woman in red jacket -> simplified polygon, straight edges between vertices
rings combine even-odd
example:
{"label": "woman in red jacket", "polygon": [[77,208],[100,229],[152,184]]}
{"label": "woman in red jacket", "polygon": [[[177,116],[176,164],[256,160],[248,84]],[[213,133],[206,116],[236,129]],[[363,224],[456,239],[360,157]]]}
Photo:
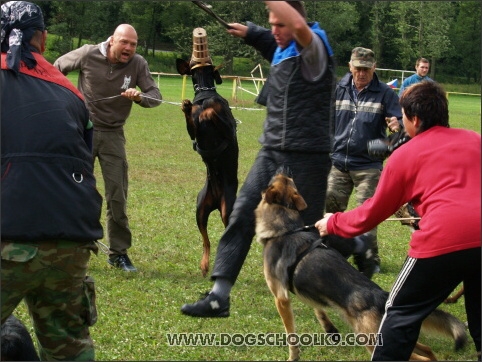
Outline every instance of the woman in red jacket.
{"label": "woman in red jacket", "polygon": [[383,343],[374,349],[372,360],[408,360],[417,340],[422,322],[450,293],[461,281],[465,285],[465,303],[469,329],[480,360],[481,342],[481,152],[481,135],[473,131],[449,128],[448,103],[444,89],[435,82],[421,82],[410,87],[404,92],[400,100],[403,112],[403,123],[406,131],[412,139],[392,153],[387,162],[374,195],[360,206],[345,213],[327,214],[315,224],[321,235],[336,234],[345,237],[354,237],[371,229],[393,214],[404,204],[410,201],[421,218],[418,231],[412,232],[408,256],[392,289],[386,305],[386,311],[380,327]]}

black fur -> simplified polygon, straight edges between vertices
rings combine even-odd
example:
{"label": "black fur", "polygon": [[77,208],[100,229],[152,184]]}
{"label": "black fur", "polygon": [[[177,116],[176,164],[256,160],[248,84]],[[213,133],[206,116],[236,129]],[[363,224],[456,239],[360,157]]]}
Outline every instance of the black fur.
{"label": "black fur", "polygon": [[11,314],[1,326],[1,361],[38,361],[40,360],[35,348],[30,334],[20,320]]}

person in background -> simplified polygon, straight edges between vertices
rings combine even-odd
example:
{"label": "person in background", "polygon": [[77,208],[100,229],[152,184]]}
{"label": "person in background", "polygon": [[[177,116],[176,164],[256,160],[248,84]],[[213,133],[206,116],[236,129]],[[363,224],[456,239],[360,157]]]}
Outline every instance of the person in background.
{"label": "person in background", "polygon": [[106,232],[110,245],[108,263],[124,271],[133,272],[137,271],[126,252],[132,245],[132,236],[129,226],[127,211],[128,181],[128,167],[125,142],[124,126],[134,103],[144,107],[155,107],[161,104],[161,94],[150,72],[147,61],[136,52],[138,37],[135,29],[130,24],[120,24],[105,42],[95,45],[85,45],[58,58],[54,64],[62,73],[67,74],[74,70],[80,70],[78,85],[87,102],[94,128],[93,145],[93,157],[98,159],[103,175],[107,208],[106,217]]}
{"label": "person in background", "polygon": [[415,69],[416,73],[404,79],[401,86],[399,90],[399,96],[401,96],[405,89],[411,85],[418,83],[424,80],[434,81],[427,75],[430,69],[430,63],[426,58],[420,57],[416,61]]}
{"label": "person in background", "polygon": [[228,24],[233,28],[227,31],[232,35],[244,39],[245,43],[254,47],[271,63],[270,74],[262,92],[267,95],[267,114],[260,142],[262,146],[240,190],[227,226],[219,242],[212,277],[215,281],[212,290],[196,303],[183,305],[181,310],[184,314],[197,317],[229,317],[230,293],[250,248],[255,232],[255,220],[254,211],[261,199],[261,192],[266,188],[279,167],[290,170],[301,194],[308,200],[308,208],[301,214],[307,225],[312,224],[323,214],[327,176],[331,165],[329,154],[331,148],[330,131],[332,124],[335,78],[333,54],[326,35],[317,23],[307,23],[304,7],[300,1],[267,1],[271,31],[249,22],[245,25],[237,23]]}
{"label": "person in background", "polygon": [[71,82],[43,57],[47,35],[41,10],[37,5],[24,1],[12,1],[1,4],[1,167],[2,171],[1,196],[1,324],[5,322],[22,300],[26,303],[38,342],[41,360],[95,360],[95,352],[89,329],[97,320],[94,280],[86,274],[91,252],[98,253],[95,240],[103,238],[103,230],[100,221],[102,198],[96,189],[91,152],[92,126],[82,95]]}
{"label": "person in background", "polygon": [[412,232],[407,257],[389,295],[384,316],[379,329],[382,343],[376,346],[371,360],[390,361],[407,361],[417,341],[422,321],[445,300],[459,283],[463,282],[465,290],[465,306],[470,334],[474,341],[479,361],[481,346],[481,135],[473,131],[451,128],[449,124],[448,103],[444,89],[435,82],[424,81],[407,88],[399,100],[403,111],[404,128],[412,139],[398,148],[389,157],[374,196],[357,208],[344,213],[327,214],[315,224],[321,235],[336,234],[345,237],[353,237],[373,228],[391,215],[405,203],[410,202],[421,217],[417,229]]}
{"label": "person in background", "polygon": [[[336,106],[334,140],[333,150],[331,156],[333,165],[329,175],[325,211],[331,213],[346,210],[350,196],[355,188],[357,205],[361,204],[375,192],[383,165],[384,157],[370,154],[368,150],[368,141],[376,139],[387,138],[387,126],[390,132],[403,132],[401,123],[402,115],[397,94],[386,84],[380,81],[375,73],[376,65],[375,55],[372,50],[361,47],[357,47],[352,50],[349,66],[350,71],[338,82],[335,95],[336,99]],[[377,230],[376,227],[367,235],[360,236],[361,242],[354,254],[354,261],[360,271],[370,278],[374,272],[378,272],[380,267],[380,258],[378,253]]]}

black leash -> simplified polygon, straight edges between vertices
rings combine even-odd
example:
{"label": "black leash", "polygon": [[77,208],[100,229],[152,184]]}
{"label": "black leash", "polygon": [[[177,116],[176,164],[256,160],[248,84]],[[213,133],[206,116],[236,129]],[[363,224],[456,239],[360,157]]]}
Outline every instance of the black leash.
{"label": "black leash", "polygon": [[289,231],[283,235],[289,235],[298,232],[309,231],[314,228],[315,228],[315,225],[313,224],[311,225],[309,225],[303,226],[299,228]]}

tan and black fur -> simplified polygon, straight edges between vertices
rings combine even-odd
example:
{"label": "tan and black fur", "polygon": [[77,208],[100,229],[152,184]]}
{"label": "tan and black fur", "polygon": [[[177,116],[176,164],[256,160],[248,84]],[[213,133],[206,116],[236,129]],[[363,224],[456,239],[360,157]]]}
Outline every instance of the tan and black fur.
{"label": "tan and black fur", "polygon": [[[256,229],[257,239],[264,247],[264,273],[267,284],[275,299],[275,303],[284,325],[287,334],[295,333],[295,324],[293,312],[290,303],[290,290],[304,303],[313,307],[318,320],[327,333],[338,333],[337,329],[330,320],[324,309],[329,306],[338,310],[356,334],[361,333],[368,335],[376,335],[383,315],[388,293],[353,267],[339,252],[323,245],[311,249],[312,244],[319,238],[315,233],[299,231],[293,232],[303,227],[303,221],[298,212],[306,208],[307,204],[298,192],[292,179],[280,172],[273,177],[256,210]],[[457,349],[465,345],[467,338],[464,324],[452,315],[441,310],[437,309],[423,322],[422,331],[432,330],[453,338]],[[430,347],[417,343],[410,360],[437,360]],[[299,360],[301,350],[295,345],[289,345],[289,360]],[[370,353],[375,346],[366,346]]]}
{"label": "tan and black fur", "polygon": [[457,303],[457,302],[464,294],[464,287],[462,284],[462,286],[453,296],[449,297],[444,301],[446,304]]}
{"label": "tan and black fur", "polygon": [[203,239],[203,253],[200,265],[203,276],[207,275],[209,269],[210,243],[207,228],[209,217],[212,211],[216,210],[220,212],[222,223],[226,226],[235,201],[238,185],[238,156],[239,152],[236,131],[236,122],[226,99],[217,93],[215,84],[221,84],[222,80],[218,70],[212,64],[206,64],[201,66],[187,62],[181,59],[177,59],[176,64],[179,74],[191,76],[195,93],[194,100],[184,99],[181,108],[185,117],[187,130],[193,143],[193,148],[201,157],[206,166],[206,180],[204,185],[197,195],[196,216],[197,225]]}

